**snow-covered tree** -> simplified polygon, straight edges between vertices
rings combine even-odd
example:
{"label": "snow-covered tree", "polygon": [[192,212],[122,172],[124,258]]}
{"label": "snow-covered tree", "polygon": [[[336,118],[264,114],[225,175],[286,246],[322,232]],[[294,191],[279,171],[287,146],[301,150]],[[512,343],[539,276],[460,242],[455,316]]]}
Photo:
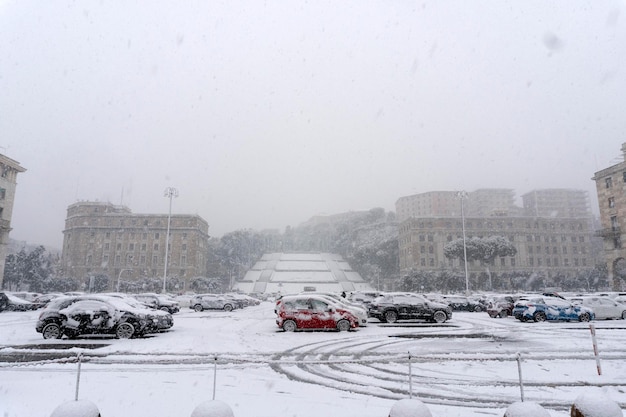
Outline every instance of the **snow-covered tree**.
{"label": "snow-covered tree", "polygon": [[[492,286],[492,278],[490,268],[494,263],[495,259],[500,257],[513,256],[517,255],[517,250],[513,244],[506,238],[501,236],[490,236],[485,238],[473,237],[466,239],[465,246],[467,257],[467,261],[478,261],[485,267],[489,282],[489,290]],[[463,263],[465,254],[463,239],[457,239],[450,242],[444,246],[444,255],[450,259],[458,259]]]}

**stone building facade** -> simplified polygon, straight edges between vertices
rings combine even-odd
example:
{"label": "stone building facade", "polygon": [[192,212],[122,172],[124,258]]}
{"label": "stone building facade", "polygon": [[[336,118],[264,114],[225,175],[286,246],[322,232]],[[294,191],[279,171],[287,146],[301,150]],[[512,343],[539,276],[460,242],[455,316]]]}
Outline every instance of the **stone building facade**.
{"label": "stone building facade", "polygon": [[4,155],[0,154],[0,288],[3,288],[3,282],[6,254],[6,250],[9,240],[9,234],[11,230],[11,222],[17,183],[17,174],[27,171],[18,162]]}
{"label": "stone building facade", "polygon": [[[490,268],[490,272],[498,275],[515,273],[526,276],[538,275],[548,282],[575,277],[583,271],[594,268],[598,260],[593,243],[594,235],[592,219],[586,198],[582,200],[586,205],[587,214],[578,217],[558,216],[524,216],[522,208],[511,206],[512,199],[500,198],[486,201],[499,202],[493,208],[491,216],[477,216],[477,207],[488,208],[489,204],[474,204],[474,208],[466,211],[465,218],[465,231],[466,239],[473,237],[501,236],[507,238],[518,251],[515,256],[496,259],[495,264]],[[444,270],[456,270],[464,272],[463,261],[445,258],[443,246],[452,241],[463,237],[463,219],[460,212],[453,216],[434,216],[410,217],[399,224],[399,265],[401,273],[406,274],[413,271],[436,272]],[[481,274],[485,273],[485,267],[478,262],[468,262],[469,281],[476,285]],[[469,192],[468,200],[473,197]]]}
{"label": "stone building facade", "polygon": [[600,213],[601,229],[597,234],[602,237],[604,245],[604,255],[608,268],[609,278],[614,289],[619,290],[626,288],[626,248],[624,244],[626,229],[626,143],[623,143],[621,149],[625,160],[617,164],[596,172],[592,180],[595,180]]}
{"label": "stone building facade", "polygon": [[[168,218],[168,214],[134,214],[128,207],[99,202],[79,202],[68,206],[65,225],[61,264],[62,273],[66,276],[83,280],[95,275],[106,275],[109,279],[109,286],[111,290],[116,288],[120,280],[131,281],[143,278],[163,278],[165,271],[166,238]],[[176,289],[181,291],[189,287],[189,282],[193,278],[206,276],[207,269],[208,233],[208,223],[197,215],[174,215],[170,219],[170,245],[168,253],[167,278],[177,277],[184,288]]]}

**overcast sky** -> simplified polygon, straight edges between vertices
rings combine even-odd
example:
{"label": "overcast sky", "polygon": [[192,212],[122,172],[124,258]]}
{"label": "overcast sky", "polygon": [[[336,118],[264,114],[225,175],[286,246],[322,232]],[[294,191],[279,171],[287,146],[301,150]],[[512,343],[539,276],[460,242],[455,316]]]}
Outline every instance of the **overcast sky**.
{"label": "overcast sky", "polygon": [[173,200],[172,213],[201,215],[209,224],[213,237],[242,228],[262,229],[295,226],[313,216],[381,207],[392,211],[398,197],[430,191],[502,187],[515,189],[518,196],[537,188],[573,188],[587,190],[597,212],[593,173],[621,161],[620,146],[626,139],[626,2],[620,1],[293,1],[60,1],[0,0],[0,152],[20,162],[28,171],[19,175],[11,238],[60,248],[67,206],[80,200],[95,200],[127,205],[134,213],[167,213],[169,201],[163,194],[166,187],[177,187],[180,196]]}

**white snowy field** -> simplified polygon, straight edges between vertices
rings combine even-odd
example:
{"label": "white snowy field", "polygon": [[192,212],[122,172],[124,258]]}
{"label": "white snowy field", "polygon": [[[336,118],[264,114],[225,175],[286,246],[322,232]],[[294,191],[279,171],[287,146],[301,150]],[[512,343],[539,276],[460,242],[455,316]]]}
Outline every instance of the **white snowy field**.
{"label": "white snowy field", "polygon": [[[190,416],[197,404],[214,397],[229,404],[237,417],[385,417],[396,400],[411,396],[427,403],[434,417],[479,417],[502,416],[508,404],[520,400],[519,369],[522,375],[524,399],[542,404],[553,417],[567,417],[568,407],[580,393],[601,391],[626,409],[626,322],[622,320],[595,322],[601,369],[599,376],[588,323],[522,323],[513,319],[492,319],[485,313],[458,313],[444,326],[415,322],[385,325],[371,318],[368,326],[349,333],[325,332],[283,333],[276,327],[272,302],[231,312],[206,311],[198,313],[185,308],[175,315],[175,324],[171,331],[148,338],[125,340],[108,339],[44,340],[34,329],[39,312],[0,312],[0,417],[48,417],[57,405],[76,398],[78,364],[74,355],[83,354],[77,398],[90,400],[98,406],[103,417],[147,416],[154,417]],[[45,345],[50,356],[29,362],[16,359],[22,356],[31,357],[38,352],[32,345]]]}

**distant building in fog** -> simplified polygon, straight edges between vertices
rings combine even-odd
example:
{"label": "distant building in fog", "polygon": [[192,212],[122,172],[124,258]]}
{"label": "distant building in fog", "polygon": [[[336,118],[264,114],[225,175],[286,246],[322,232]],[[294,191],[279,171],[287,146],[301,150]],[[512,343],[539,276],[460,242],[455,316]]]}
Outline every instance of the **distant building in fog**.
{"label": "distant building in fog", "polygon": [[[459,196],[457,191],[433,191],[401,197],[395,203],[397,221],[401,222],[409,218],[432,217],[450,217],[461,216],[461,208]],[[486,217],[497,216],[512,216],[518,214],[521,209],[515,205],[515,195],[513,189],[479,189],[468,193],[464,210],[466,216]]]}
{"label": "distant building in fog", "polygon": [[17,183],[17,174],[27,170],[20,166],[18,162],[4,155],[0,154],[0,288],[3,288],[3,282],[6,253],[6,248],[9,241],[9,234],[11,230],[11,221]]}
{"label": "distant building in fog", "polygon": [[[531,191],[523,196],[524,208],[516,206],[514,192],[508,189],[481,189],[467,194],[464,204],[466,238],[477,237],[502,236],[511,241],[517,250],[516,256],[498,258],[489,270],[496,275],[515,273],[529,275],[538,274],[549,281],[570,279],[594,267],[597,261],[593,243],[594,235],[587,192],[578,190],[555,189]],[[462,260],[445,258],[443,249],[447,243],[463,237],[461,207],[461,202],[456,192],[431,192],[413,196],[400,198],[396,204],[399,220],[399,265],[401,273],[420,272],[436,272],[453,269],[463,271],[464,267]],[[471,282],[477,282],[486,269],[480,263],[470,261],[467,266]]]}
{"label": "distant building in fog", "polygon": [[612,284],[615,289],[625,288],[626,272],[626,249],[623,245],[626,231],[626,143],[622,143],[621,150],[624,156],[624,161],[597,172],[592,179],[596,184],[602,229],[598,233],[603,238],[604,246],[604,254]]}
{"label": "distant building in fog", "polygon": [[[62,273],[68,277],[83,279],[98,275],[108,275],[110,289],[114,289],[119,279],[130,281],[142,278],[163,277],[165,263],[165,250],[168,214],[134,214],[128,207],[99,202],[79,202],[68,206],[65,225],[61,264]],[[191,278],[206,276],[208,241],[208,223],[197,215],[175,215],[171,215],[169,260],[167,269],[168,277],[175,277],[182,281],[187,289]]]}

